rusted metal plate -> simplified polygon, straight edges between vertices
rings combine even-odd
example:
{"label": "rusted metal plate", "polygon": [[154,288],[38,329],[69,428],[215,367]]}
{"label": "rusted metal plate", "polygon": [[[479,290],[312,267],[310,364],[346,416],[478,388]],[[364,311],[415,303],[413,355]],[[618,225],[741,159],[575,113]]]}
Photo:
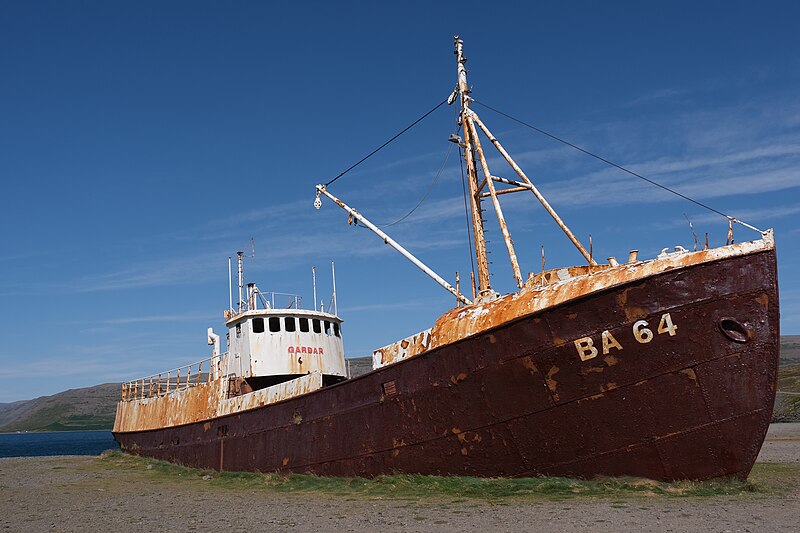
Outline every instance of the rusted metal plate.
{"label": "rusted metal plate", "polygon": [[301,377],[246,394],[239,395],[229,398],[229,379],[222,379],[171,392],[161,396],[120,402],[117,407],[114,432],[129,432],[184,425],[263,407],[322,388],[322,374],[314,372]]}
{"label": "rusted metal plate", "polygon": [[[586,311],[581,319],[594,317],[601,322],[614,319],[613,313],[623,314],[629,317],[647,314],[648,309],[654,310],[685,305],[703,298],[703,292],[698,292],[691,277],[686,279],[687,266],[706,268],[720,260],[774,249],[774,238],[769,231],[760,240],[690,253],[685,251],[675,252],[661,256],[656,260],[634,262],[612,268],[607,265],[593,265],[556,269],[532,277],[522,290],[491,301],[453,309],[439,318],[432,328],[377,350],[374,355],[376,367],[391,364],[492,329],[498,328],[508,322],[545,311],[572,301],[583,300],[604,291],[619,291],[620,305],[612,306],[602,299],[589,301],[596,306]],[[735,288],[748,286],[747,279],[719,275],[711,285],[720,292],[743,292]],[[654,279],[661,279],[659,283],[672,285],[668,295],[652,284]],[[675,274],[664,278],[659,275],[665,273]],[[645,293],[637,295],[637,290]],[[573,320],[578,317],[567,316]]]}
{"label": "rusted metal plate", "polygon": [[[675,255],[672,268],[656,268],[646,281],[621,282],[582,297],[574,296],[539,310],[535,301],[524,304],[533,310],[497,325],[492,317],[476,316],[459,334],[474,333],[345,382],[244,412],[170,428],[114,433],[124,450],[204,468],[369,476],[400,471],[442,475],[515,476],[547,474],[589,477],[600,475],[634,475],[657,479],[702,478],[749,473],[767,429],[772,410],[778,359],[778,308],[775,253],[770,249],[745,251],[708,263],[685,264],[685,254]],[[746,342],[733,341],[718,325],[724,316],[737,320],[746,331]],[[583,360],[575,341],[589,336],[598,355]],[[394,382],[394,394],[388,394],[383,384]],[[606,282],[594,280],[582,284],[599,286]],[[589,277],[607,276],[609,268]]]}
{"label": "rusted metal plate", "polygon": [[373,352],[373,368],[377,368],[400,361],[408,357],[422,353],[427,350],[430,338],[430,328],[409,337],[402,339],[391,344],[378,349]]}

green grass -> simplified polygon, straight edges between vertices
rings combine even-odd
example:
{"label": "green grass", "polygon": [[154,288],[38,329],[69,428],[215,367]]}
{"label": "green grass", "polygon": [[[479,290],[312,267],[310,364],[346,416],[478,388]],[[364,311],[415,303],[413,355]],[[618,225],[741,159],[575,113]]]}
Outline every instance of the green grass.
{"label": "green grass", "polygon": [[785,494],[800,489],[800,465],[792,463],[756,463],[748,479],[758,485],[769,487],[773,493],[780,494]]}
{"label": "green grass", "polygon": [[778,374],[778,390],[786,392],[800,392],[800,364],[794,364],[796,365],[791,365],[780,368]]}
{"label": "green grass", "polygon": [[635,478],[603,478],[592,480],[581,480],[557,477],[503,478],[451,477],[414,475],[383,475],[371,479],[323,477],[311,475],[238,472],[221,472],[192,469],[161,461],[132,456],[118,452],[106,452],[100,460],[105,467],[132,472],[141,472],[167,480],[180,478],[184,480],[192,479],[223,490],[260,490],[282,493],[316,493],[363,498],[415,499],[433,497],[443,497],[461,499],[492,499],[515,498],[556,500],[589,497],[617,500],[635,497],[664,497],[669,498],[735,496],[758,494],[783,494],[800,486],[800,465],[758,464],[747,482],[730,479],[699,482],[687,481],[667,483]]}
{"label": "green grass", "polygon": [[[778,394],[776,400],[772,421],[775,422],[800,422],[800,396],[791,394]],[[786,393],[800,393],[800,364],[794,364],[781,367],[778,372],[778,391]]]}
{"label": "green grass", "polygon": [[99,430],[109,430],[113,428],[114,420],[114,416],[88,415],[75,415],[66,417],[61,421],[54,422],[42,428],[48,431],[76,431]]}
{"label": "green grass", "polygon": [[23,421],[9,424],[3,427],[3,431],[19,431],[46,430],[58,421],[66,416],[74,408],[70,405],[59,403],[41,408]]}
{"label": "green grass", "polygon": [[115,414],[69,414],[74,410],[74,406],[64,403],[56,403],[37,410],[28,417],[20,421],[12,423],[2,427],[2,431],[72,431],[95,430],[110,430],[113,426]]}

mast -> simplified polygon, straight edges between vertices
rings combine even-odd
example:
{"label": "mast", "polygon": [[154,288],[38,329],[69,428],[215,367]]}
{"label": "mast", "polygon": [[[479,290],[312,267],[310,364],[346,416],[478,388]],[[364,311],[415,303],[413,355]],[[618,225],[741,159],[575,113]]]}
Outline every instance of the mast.
{"label": "mast", "polygon": [[463,42],[457,35],[454,40],[458,72],[458,84],[457,89],[460,96],[461,111],[460,120],[464,135],[464,153],[466,162],[470,195],[471,215],[474,235],[475,249],[478,271],[478,296],[484,296],[492,291],[490,283],[481,205],[481,198],[478,192],[477,170],[475,160],[474,144],[471,129],[468,125],[467,116],[469,109],[469,94],[470,90],[467,84],[465,64],[467,60],[463,54]]}
{"label": "mast", "polygon": [[[458,91],[461,97],[461,107],[460,122],[464,130],[465,153],[472,209],[472,220],[476,246],[475,250],[478,264],[479,296],[488,296],[493,292],[490,286],[481,205],[481,198],[490,197],[493,205],[508,253],[514,277],[518,288],[523,287],[523,280],[514,247],[499,200],[498,195],[517,192],[531,191],[590,265],[597,264],[568,227],[538,190],[532,182],[501,145],[473,110],[469,108],[469,88],[466,82],[466,70],[464,66],[466,59],[463,55],[463,41],[456,36],[455,41],[456,54],[458,59]],[[479,127],[513,170],[523,181],[511,180],[492,175],[478,135]],[[494,182],[503,183],[515,187],[496,190]],[[481,167],[483,180],[478,182],[476,155]],[[485,187],[489,192],[483,192]]]}
{"label": "mast", "polygon": [[240,313],[244,310],[243,291],[243,251],[237,251],[238,273],[238,297],[237,312]]}
{"label": "mast", "polygon": [[[538,199],[582,255],[592,266],[597,264],[529,179],[513,160],[470,107],[470,89],[467,83],[465,65],[467,61],[463,54],[463,41],[456,35],[454,41],[457,66],[458,84],[446,102],[451,105],[460,95],[460,112],[459,123],[462,127],[464,138],[463,144],[456,135],[451,135],[451,140],[457,142],[464,150],[464,156],[467,168],[470,195],[471,217],[477,263],[477,280],[473,271],[471,276],[473,297],[476,301],[484,303],[500,296],[491,286],[481,202],[483,198],[490,198],[499,223],[501,233],[508,252],[517,288],[523,288],[524,284],[514,246],[498,197],[504,194],[529,191]],[[350,221],[355,219],[373,232],[452,294],[461,302],[468,305],[473,303],[460,292],[460,280],[457,274],[457,288],[453,287],[362,215],[331,194],[326,187],[338,177],[324,185],[316,185],[315,209],[321,209],[320,195],[325,195],[350,214]],[[509,179],[491,174],[488,162],[479,138],[479,128],[523,181]],[[479,183],[478,162],[481,166],[482,179]],[[512,186],[500,188],[495,187],[495,183]],[[335,307],[335,285],[333,302]]]}
{"label": "mast", "polygon": [[229,255],[228,259],[229,289],[229,309],[232,313],[233,311],[232,298],[232,275],[231,262],[231,258]]}
{"label": "mast", "polygon": [[312,277],[313,291],[314,311],[318,310],[317,309],[317,300],[316,279],[316,275],[315,266],[312,266]]}
{"label": "mast", "polygon": [[331,263],[332,278],[333,290],[332,298],[333,308],[333,314],[338,316],[338,309],[337,298],[336,287],[335,268],[333,260]]}

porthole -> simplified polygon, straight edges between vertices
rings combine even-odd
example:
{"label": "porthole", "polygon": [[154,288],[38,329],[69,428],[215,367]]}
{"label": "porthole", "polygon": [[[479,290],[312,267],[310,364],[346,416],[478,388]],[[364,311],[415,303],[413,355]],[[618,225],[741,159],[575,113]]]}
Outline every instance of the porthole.
{"label": "porthole", "polygon": [[719,327],[721,332],[732,341],[740,343],[746,343],[750,338],[751,331],[735,319],[730,317],[724,317],[719,320]]}

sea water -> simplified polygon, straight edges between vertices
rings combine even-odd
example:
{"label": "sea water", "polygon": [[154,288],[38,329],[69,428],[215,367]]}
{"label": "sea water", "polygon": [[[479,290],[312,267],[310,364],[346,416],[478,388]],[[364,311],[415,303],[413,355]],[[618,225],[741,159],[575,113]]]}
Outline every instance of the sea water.
{"label": "sea water", "polygon": [[119,448],[110,431],[64,431],[62,432],[33,432],[0,434],[0,457],[42,456],[65,455],[97,455],[106,450],[115,450]]}

